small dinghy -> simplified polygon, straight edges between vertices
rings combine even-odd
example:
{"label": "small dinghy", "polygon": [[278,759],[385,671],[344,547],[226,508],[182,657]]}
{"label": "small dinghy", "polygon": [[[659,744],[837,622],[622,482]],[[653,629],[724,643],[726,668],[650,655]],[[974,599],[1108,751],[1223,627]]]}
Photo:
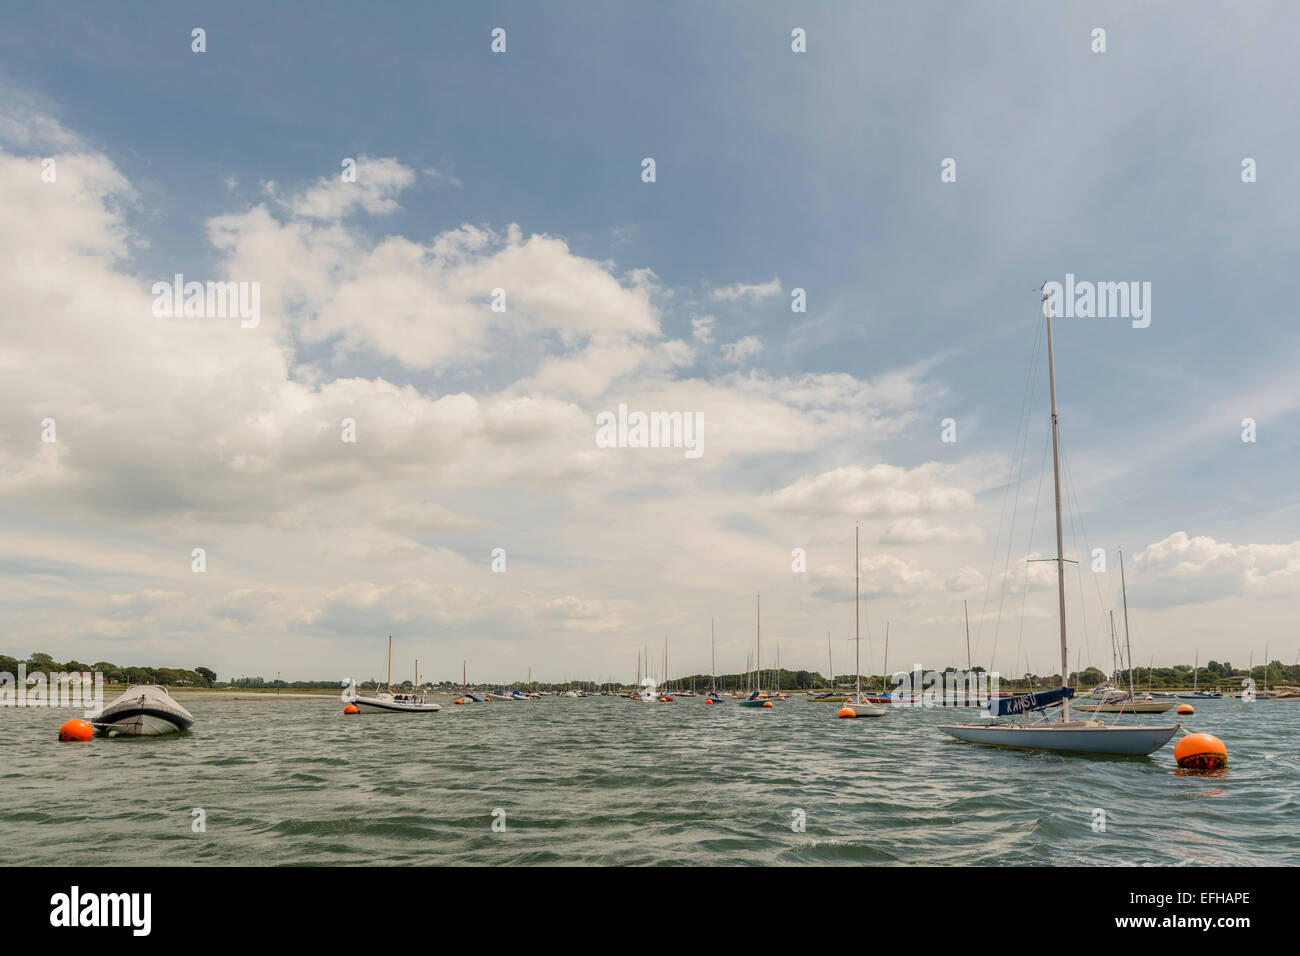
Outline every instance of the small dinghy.
{"label": "small dinghy", "polygon": [[189,730],[194,720],[193,716],[170,696],[164,688],[156,685],[137,685],[131,687],[104,707],[101,712],[88,720],[97,731],[109,737],[157,736]]}

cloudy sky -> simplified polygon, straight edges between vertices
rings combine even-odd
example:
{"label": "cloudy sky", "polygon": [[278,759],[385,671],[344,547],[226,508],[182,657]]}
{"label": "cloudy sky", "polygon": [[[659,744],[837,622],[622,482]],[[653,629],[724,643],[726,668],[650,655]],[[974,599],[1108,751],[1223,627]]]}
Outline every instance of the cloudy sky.
{"label": "cloudy sky", "polygon": [[[1293,6],[1263,3],[1219,4],[781,4],[429,4],[197,5],[181,10],[32,4],[8,12],[0,56],[0,652],[310,678],[379,674],[386,635],[428,675],[486,680],[634,677],[637,649],[669,641],[673,670],[708,670],[710,618],[717,620],[719,670],[741,670],[754,641],[754,594],[762,593],[764,661],[825,670],[828,630],[840,673],[852,659],[854,521],[861,521],[866,653],[879,671],[887,620],[891,667],[965,662],[962,602],[969,602],[975,662],[1007,671],[1056,669],[1054,567],[1024,560],[1054,553],[1044,344],[1037,289],[1046,279],[1151,283],[1150,326],[1119,317],[1058,319],[1055,345],[1070,508],[1065,529],[1074,662],[1110,666],[1106,613],[1120,604],[1116,548],[1125,550],[1134,656],[1142,664],[1298,656],[1300,386],[1294,281],[1300,211]],[[597,447],[596,415],[619,408],[702,414],[704,451]],[[180,273],[188,280],[258,283],[261,319],[155,315],[153,285]]]}

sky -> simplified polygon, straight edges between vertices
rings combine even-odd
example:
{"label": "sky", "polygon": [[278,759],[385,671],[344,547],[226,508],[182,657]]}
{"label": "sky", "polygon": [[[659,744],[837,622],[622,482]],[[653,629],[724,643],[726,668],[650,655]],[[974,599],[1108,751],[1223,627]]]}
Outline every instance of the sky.
{"label": "sky", "polygon": [[[966,663],[963,603],[970,609],[972,663],[1011,673],[1059,671],[1054,564],[1027,560],[1054,555],[1042,283],[1133,282],[1149,290],[1150,322],[1058,315],[1054,341],[1067,503],[1065,542],[1071,665],[1111,667],[1107,613],[1122,614],[1118,550],[1123,549],[1134,662],[1297,660],[1299,332],[1292,314],[1300,203],[1293,38],[1300,14],[1288,3],[669,4],[347,4],[27,5],[8,12],[0,57],[0,653],[310,679],[380,675],[390,633],[398,669],[473,681],[633,679],[641,648],[676,673],[708,671],[713,621],[719,672],[741,671],[756,645],[755,595],[761,595],[763,664],[823,671],[849,672],[854,650],[854,528],[859,525],[863,671],[891,669]],[[597,417],[620,407],[700,416],[703,450],[599,446]],[[184,280],[257,284],[257,325],[226,315],[156,315],[154,283]]]}

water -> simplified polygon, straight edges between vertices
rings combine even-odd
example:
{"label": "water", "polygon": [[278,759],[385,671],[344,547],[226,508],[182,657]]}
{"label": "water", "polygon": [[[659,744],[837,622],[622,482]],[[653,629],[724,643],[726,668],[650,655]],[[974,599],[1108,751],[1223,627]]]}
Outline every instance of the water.
{"label": "water", "polygon": [[[615,697],[448,705],[434,715],[343,717],[339,700],[194,698],[184,701],[197,719],[191,735],[165,738],[58,743],[57,727],[73,713],[48,710],[0,710],[0,834],[9,864],[462,864],[1135,864],[1299,864],[1300,701],[1201,701],[1184,726],[1218,735],[1228,747],[1230,768],[1216,776],[1184,774],[1174,764],[1172,743],[1148,759],[1093,758],[1004,751],[952,741],[934,727],[970,715],[966,710],[902,710],[883,717],[837,720],[835,706],[793,698],[769,710],[683,699],[671,704],[639,704]],[[206,833],[192,833],[193,808],[206,811]],[[1106,811],[1106,833],[1093,831],[1094,808]],[[806,833],[791,830],[795,809],[806,813]],[[505,832],[491,830],[496,808],[505,810]]]}

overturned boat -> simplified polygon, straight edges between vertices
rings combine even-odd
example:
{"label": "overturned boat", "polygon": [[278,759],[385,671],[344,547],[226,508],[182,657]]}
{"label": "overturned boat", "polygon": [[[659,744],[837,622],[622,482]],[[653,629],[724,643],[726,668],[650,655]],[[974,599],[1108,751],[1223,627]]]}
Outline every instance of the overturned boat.
{"label": "overturned boat", "polygon": [[137,685],[131,687],[105,706],[100,713],[90,718],[89,722],[99,732],[109,737],[155,736],[186,731],[190,728],[194,720],[193,716],[170,696],[163,687],[155,685]]}

